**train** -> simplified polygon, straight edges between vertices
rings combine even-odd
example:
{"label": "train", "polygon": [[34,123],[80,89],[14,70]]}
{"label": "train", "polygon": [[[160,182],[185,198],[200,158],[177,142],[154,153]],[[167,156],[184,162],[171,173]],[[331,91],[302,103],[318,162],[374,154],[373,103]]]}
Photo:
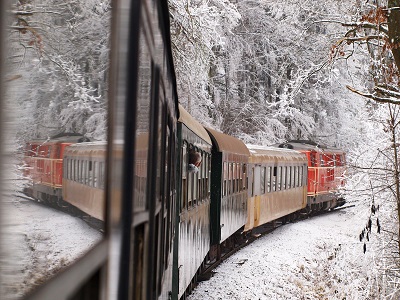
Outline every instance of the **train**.
{"label": "train", "polygon": [[345,184],[346,163],[344,151],[316,144],[307,140],[289,141],[272,147],[247,145],[237,138],[203,126],[188,113],[179,103],[171,44],[168,4],[165,0],[111,1],[113,6],[109,91],[108,142],[88,142],[85,137],[72,134],[28,142],[25,149],[26,175],[32,178],[32,185],[25,190],[28,194],[41,201],[78,210],[103,222],[103,239],[84,255],[56,276],[27,295],[27,299],[186,299],[199,277],[209,264],[221,258],[228,248],[235,247],[237,239],[251,235],[254,230],[277,220],[285,222],[295,219],[300,215],[332,209],[344,204],[339,188]]}
{"label": "train", "polygon": [[[288,222],[304,214],[333,209],[346,203],[338,190],[345,185],[345,153],[341,150],[320,145],[311,141],[295,140],[272,146],[245,145],[241,140],[210,128],[204,127],[179,104],[179,116],[176,124],[177,136],[164,137],[165,145],[158,168],[149,178],[149,148],[142,145],[148,144],[149,136],[142,133],[137,137],[136,156],[134,163],[135,177],[133,212],[144,212],[149,207],[147,181],[156,180],[160,185],[152,186],[155,202],[162,205],[152,208],[158,215],[156,222],[157,238],[154,242],[154,253],[161,253],[160,266],[152,268],[159,274],[159,282],[153,287],[156,297],[162,299],[184,299],[196,283],[196,279],[212,261],[219,260],[225,248],[231,247],[238,238],[251,234],[253,229],[275,221]],[[106,142],[87,142],[86,137],[75,134],[64,134],[45,140],[35,140],[27,142],[25,149],[26,176],[30,176],[32,184],[24,192],[36,199],[54,206],[73,208],[101,221],[105,221]],[[137,232],[142,242],[147,239],[146,234],[147,228],[138,222]],[[135,268],[135,274],[146,274],[145,264],[141,263]],[[140,248],[137,260],[145,258],[145,248]],[[162,286],[163,274],[168,285]],[[143,291],[143,286],[136,286],[137,291]]]}

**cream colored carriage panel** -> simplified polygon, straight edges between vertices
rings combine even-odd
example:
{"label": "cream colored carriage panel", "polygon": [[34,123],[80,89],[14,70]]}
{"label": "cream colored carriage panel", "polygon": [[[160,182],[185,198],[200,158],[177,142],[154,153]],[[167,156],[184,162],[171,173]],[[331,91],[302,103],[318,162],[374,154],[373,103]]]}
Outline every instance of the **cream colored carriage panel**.
{"label": "cream colored carriage panel", "polygon": [[247,223],[245,224],[244,231],[246,231],[250,230],[254,228],[255,210],[255,197],[250,197],[248,198],[247,213]]}
{"label": "cream colored carriage panel", "polygon": [[254,222],[254,226],[256,227],[280,218],[302,209],[305,207],[306,202],[305,200],[304,187],[300,187],[296,188],[283,191],[278,191],[274,193],[266,194],[261,196],[257,196],[255,202],[255,212],[256,218]]}
{"label": "cream colored carriage panel", "polygon": [[104,190],[92,187],[85,185],[69,180],[65,180],[64,185],[64,196],[66,201],[78,208],[89,215],[94,217],[100,220],[104,221],[104,210],[105,206],[104,199]]}

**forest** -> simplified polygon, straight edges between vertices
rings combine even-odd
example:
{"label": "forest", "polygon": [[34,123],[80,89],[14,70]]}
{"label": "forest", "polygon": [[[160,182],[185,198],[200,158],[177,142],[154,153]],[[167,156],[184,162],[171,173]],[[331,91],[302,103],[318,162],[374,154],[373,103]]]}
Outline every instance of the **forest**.
{"label": "forest", "polygon": [[[245,0],[170,0],[171,37],[180,103],[198,120],[205,125],[237,137],[250,144],[267,145],[294,139],[310,140],[347,150],[348,168],[346,189],[342,191],[350,201],[363,204],[371,212],[365,228],[354,228],[360,235],[360,251],[376,251],[378,268],[382,269],[381,285],[385,285],[385,292],[389,294],[397,287],[400,278],[400,159],[399,155],[400,89],[399,75],[400,63],[400,0],[328,0],[323,2],[315,0]],[[34,138],[47,138],[62,132],[81,133],[94,140],[107,140],[107,100],[111,5],[110,0],[13,0],[8,22],[7,41],[9,46],[6,63],[9,71],[6,76],[8,103],[16,123],[12,131],[16,146],[21,148],[25,141]]]}

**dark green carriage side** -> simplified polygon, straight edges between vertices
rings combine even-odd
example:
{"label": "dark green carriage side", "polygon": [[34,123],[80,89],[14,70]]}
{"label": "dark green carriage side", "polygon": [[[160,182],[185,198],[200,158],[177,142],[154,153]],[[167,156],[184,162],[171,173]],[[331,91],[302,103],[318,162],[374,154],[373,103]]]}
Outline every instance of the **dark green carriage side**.
{"label": "dark green carriage side", "polygon": [[[179,299],[186,294],[186,289],[191,283],[205,259],[208,253],[210,246],[210,232],[209,228],[210,218],[210,210],[211,150],[212,144],[208,134],[201,124],[194,119],[180,106],[179,110],[180,116],[178,122],[178,142],[177,181],[177,198],[176,213],[177,217],[175,230],[176,234],[174,244],[174,263],[172,299]],[[193,152],[201,157],[201,164],[194,168],[191,159]]]}
{"label": "dark green carriage side", "polygon": [[211,176],[212,180],[211,191],[211,203],[210,210],[211,218],[211,245],[217,245],[225,241],[246,224],[247,216],[247,165],[250,153],[245,144],[240,140],[231,136],[206,128],[210,135],[213,144],[212,157],[212,169]]}

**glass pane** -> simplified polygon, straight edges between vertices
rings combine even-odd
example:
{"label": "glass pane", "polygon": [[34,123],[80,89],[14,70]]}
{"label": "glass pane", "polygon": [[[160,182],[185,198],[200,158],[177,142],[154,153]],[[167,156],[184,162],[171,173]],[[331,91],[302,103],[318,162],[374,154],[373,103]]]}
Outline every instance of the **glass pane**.
{"label": "glass pane", "polygon": [[265,169],[266,169],[265,167],[261,167],[260,185],[261,187],[261,195],[264,194],[265,194]]}
{"label": "glass pane", "polygon": [[6,78],[5,95],[6,103],[2,103],[8,119],[3,134],[9,144],[6,148],[7,165],[6,180],[9,184],[3,202],[2,226],[4,230],[1,253],[2,272],[1,276],[0,299],[18,299],[35,287],[46,281],[85,253],[102,238],[104,223],[104,179],[107,126],[109,46],[111,7],[103,2],[38,0],[34,1],[6,1],[13,4],[7,10],[11,13],[6,21],[7,48],[5,54],[6,72],[1,75]]}

